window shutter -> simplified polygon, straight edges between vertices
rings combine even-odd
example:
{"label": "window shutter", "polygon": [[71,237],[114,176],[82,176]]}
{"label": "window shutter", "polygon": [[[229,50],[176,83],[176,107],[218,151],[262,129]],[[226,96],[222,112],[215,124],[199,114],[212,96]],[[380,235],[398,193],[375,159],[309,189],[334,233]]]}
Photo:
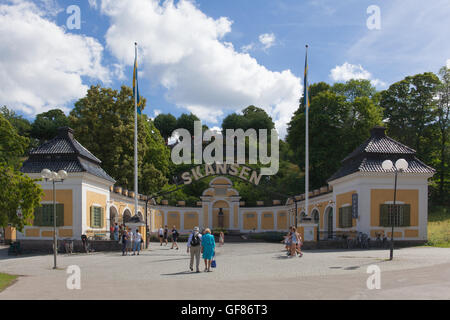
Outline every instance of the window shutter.
{"label": "window shutter", "polygon": [[388,211],[389,209],[387,204],[381,204],[380,207],[380,226],[385,227],[387,227],[389,224],[389,215]]}
{"label": "window shutter", "polygon": [[353,223],[352,210],[352,206],[346,208],[347,215],[346,219],[347,217],[347,227],[353,227]]}
{"label": "window shutter", "polygon": [[56,210],[57,226],[64,226],[64,204],[57,204],[56,206]]}
{"label": "window shutter", "polygon": [[94,208],[92,205],[90,208],[90,227],[93,227],[94,225]]}
{"label": "window shutter", "polygon": [[41,226],[42,224],[42,212],[43,207],[37,207],[36,209],[35,207],[34,215],[33,226]]}
{"label": "window shutter", "polygon": [[403,226],[410,226],[410,205],[408,204],[402,206],[403,220]]}
{"label": "window shutter", "polygon": [[104,209],[103,207],[99,208],[101,209],[100,212],[101,212],[100,215],[100,227],[103,228],[104,226]]}
{"label": "window shutter", "polygon": [[339,208],[339,227],[342,228],[343,222],[343,208]]}

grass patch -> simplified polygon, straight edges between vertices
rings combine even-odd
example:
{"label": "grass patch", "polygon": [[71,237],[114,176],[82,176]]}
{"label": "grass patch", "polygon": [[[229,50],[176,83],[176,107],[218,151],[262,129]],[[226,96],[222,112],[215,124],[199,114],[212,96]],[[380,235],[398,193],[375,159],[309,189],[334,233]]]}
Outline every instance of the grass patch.
{"label": "grass patch", "polygon": [[436,206],[431,208],[430,208],[428,216],[428,240],[427,245],[437,247],[443,247],[450,248],[450,211],[449,207],[441,206]]}
{"label": "grass patch", "polygon": [[18,276],[6,274],[4,273],[0,273],[0,292],[10,285],[16,280]]}

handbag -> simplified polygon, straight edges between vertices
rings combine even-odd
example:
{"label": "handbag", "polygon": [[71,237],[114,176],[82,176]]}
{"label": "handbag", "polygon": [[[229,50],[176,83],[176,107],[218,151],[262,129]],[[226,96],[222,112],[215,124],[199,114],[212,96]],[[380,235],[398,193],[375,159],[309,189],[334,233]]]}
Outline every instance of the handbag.
{"label": "handbag", "polygon": [[215,254],[214,252],[213,259],[211,262],[211,266],[212,268],[216,268],[216,265]]}

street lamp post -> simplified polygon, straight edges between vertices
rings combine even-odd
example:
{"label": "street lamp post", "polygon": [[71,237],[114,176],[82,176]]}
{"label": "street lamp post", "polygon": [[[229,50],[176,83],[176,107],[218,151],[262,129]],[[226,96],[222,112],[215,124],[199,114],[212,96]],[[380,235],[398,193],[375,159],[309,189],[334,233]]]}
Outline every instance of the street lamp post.
{"label": "street lamp post", "polygon": [[57,172],[50,171],[49,169],[44,169],[40,172],[42,177],[46,182],[48,181],[52,181],[53,189],[53,226],[54,230],[53,234],[54,258],[54,265],[53,269],[57,269],[57,249],[56,224],[56,195],[55,184],[56,182],[60,182],[62,183],[67,177],[67,172],[64,170],[60,170]]}
{"label": "street lamp post", "polygon": [[394,198],[393,207],[394,211],[393,213],[391,209],[391,228],[392,226],[391,235],[390,256],[390,260],[393,260],[394,240],[394,233],[395,217],[395,213],[397,213],[396,206],[396,198],[397,182],[397,178],[398,172],[402,172],[406,170],[408,167],[408,162],[404,159],[398,159],[395,164],[395,167],[393,164],[391,160],[386,160],[382,163],[382,167],[383,169],[388,171],[394,169],[395,174],[394,191]]}

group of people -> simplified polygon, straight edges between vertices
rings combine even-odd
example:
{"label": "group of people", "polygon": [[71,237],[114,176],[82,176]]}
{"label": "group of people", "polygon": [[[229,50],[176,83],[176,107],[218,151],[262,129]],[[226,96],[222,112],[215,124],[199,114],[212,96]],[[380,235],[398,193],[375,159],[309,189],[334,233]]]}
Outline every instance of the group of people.
{"label": "group of people", "polygon": [[125,226],[121,226],[118,232],[120,237],[119,240],[122,244],[122,254],[123,256],[127,255],[133,251],[132,255],[136,255],[136,251],[138,256],[139,255],[143,241],[143,238],[141,233],[140,233],[138,228],[137,227],[134,233],[131,229],[130,227],[126,228]]}
{"label": "group of people", "polygon": [[[168,242],[169,234],[169,230],[167,225],[165,225],[164,230],[161,225],[158,232],[160,241],[160,246],[164,245],[163,244],[167,246]],[[179,233],[175,225],[174,225],[171,231],[172,237],[172,244],[171,249],[174,249],[175,246],[177,251],[179,248],[177,243],[179,235]]]}
{"label": "group of people", "polygon": [[297,256],[302,257],[303,253],[301,252],[301,248],[303,243],[301,235],[298,232],[296,227],[295,226],[291,226],[288,233],[284,238],[285,248],[287,252],[288,257],[293,257]]}
{"label": "group of people", "polygon": [[[214,237],[211,233],[211,229],[207,228],[201,234],[198,227],[194,227],[193,231],[189,236],[187,243],[187,253],[190,253],[190,271],[193,271],[194,259],[196,263],[196,273],[200,272],[199,268],[200,262],[200,253],[204,261],[205,267],[204,272],[211,272],[212,261],[215,255],[215,248],[216,246]],[[223,245],[223,242],[220,243]],[[223,238],[222,236],[221,242]]]}

